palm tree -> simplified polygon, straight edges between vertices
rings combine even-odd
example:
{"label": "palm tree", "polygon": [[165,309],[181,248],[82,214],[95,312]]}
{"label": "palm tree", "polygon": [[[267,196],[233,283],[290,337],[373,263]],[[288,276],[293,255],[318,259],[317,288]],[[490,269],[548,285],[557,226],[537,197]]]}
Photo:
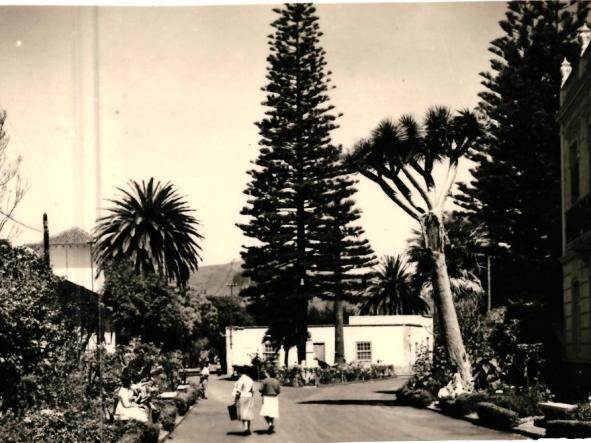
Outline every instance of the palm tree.
{"label": "palm tree", "polygon": [[429,305],[412,286],[408,268],[401,257],[384,256],[382,266],[378,271],[373,281],[367,289],[365,297],[360,306],[360,314],[365,315],[404,315],[427,314],[430,310]]}
{"label": "palm tree", "polygon": [[95,231],[95,251],[98,271],[104,270],[105,266],[112,261],[123,260],[131,260],[137,273],[157,273],[181,287],[185,286],[191,272],[197,270],[200,257],[199,253],[201,249],[198,243],[203,237],[197,232],[198,220],[191,214],[192,210],[187,203],[170,182],[163,185],[151,178],[148,182],[130,181],[130,191],[118,188],[123,194],[119,200],[110,200],[114,206],[108,210],[110,213],[99,219]]}
{"label": "palm tree", "polygon": [[[396,122],[389,120],[382,121],[368,139],[360,141],[348,155],[347,160],[351,168],[377,184],[388,197],[419,224],[425,245],[433,262],[431,280],[434,290],[434,303],[442,321],[442,329],[451,363],[460,374],[463,384],[468,387],[472,385],[472,374],[470,361],[465,349],[454,305],[444,250],[445,240],[443,218],[443,209],[455,182],[460,158],[480,140],[482,131],[475,115],[466,110],[454,114],[446,107],[437,107],[429,110],[421,125],[412,116],[403,116]],[[436,184],[434,169],[437,165],[445,167],[443,180]]]}

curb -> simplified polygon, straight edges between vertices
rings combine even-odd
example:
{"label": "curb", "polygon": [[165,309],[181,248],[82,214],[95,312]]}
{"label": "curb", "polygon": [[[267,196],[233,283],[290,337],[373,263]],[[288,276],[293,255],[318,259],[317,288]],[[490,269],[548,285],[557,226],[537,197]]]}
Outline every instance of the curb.
{"label": "curb", "polygon": [[[500,429],[492,428],[493,429],[509,432],[522,435],[529,438],[536,440],[541,438],[545,438],[545,429],[537,427],[532,425],[531,428],[535,429],[528,429],[525,427],[525,423],[523,423],[516,427],[515,427],[508,431]],[[470,415],[461,417],[450,416],[450,415],[443,413],[441,409],[433,405],[429,405],[426,409],[433,411],[450,418],[455,419],[462,420],[470,422],[475,425],[482,426],[477,417],[471,416]]]}

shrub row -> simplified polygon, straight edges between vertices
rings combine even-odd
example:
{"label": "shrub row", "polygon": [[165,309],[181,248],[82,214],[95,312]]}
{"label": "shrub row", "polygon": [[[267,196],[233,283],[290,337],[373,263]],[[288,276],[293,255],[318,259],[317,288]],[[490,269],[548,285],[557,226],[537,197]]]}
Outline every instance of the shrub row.
{"label": "shrub row", "polygon": [[411,390],[406,385],[398,391],[397,391],[396,395],[396,399],[399,404],[412,406],[418,408],[425,408],[431,404],[435,401],[435,397],[428,391],[423,389],[419,389]]}
{"label": "shrub row", "polygon": [[176,422],[177,413],[177,409],[176,405],[170,404],[166,404],[162,406],[160,413],[160,422],[163,430],[170,432],[174,430]]}
{"label": "shrub row", "polygon": [[519,415],[513,411],[489,402],[477,403],[476,410],[480,422],[487,426],[497,429],[509,430],[518,424],[519,420]]}
{"label": "shrub row", "polygon": [[128,422],[123,422],[123,426],[125,430],[122,437],[118,441],[118,443],[158,443],[160,428],[159,424],[143,423],[132,421]]}
{"label": "shrub row", "polygon": [[443,399],[439,400],[439,405],[441,409],[445,414],[456,417],[461,417],[477,411],[477,404],[488,400],[488,396],[484,393],[466,393],[461,395],[454,399]]}

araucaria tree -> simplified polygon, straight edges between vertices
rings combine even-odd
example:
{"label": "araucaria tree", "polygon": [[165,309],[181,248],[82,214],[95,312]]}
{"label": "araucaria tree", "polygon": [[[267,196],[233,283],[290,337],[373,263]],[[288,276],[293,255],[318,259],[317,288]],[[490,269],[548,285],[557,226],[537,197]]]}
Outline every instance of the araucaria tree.
{"label": "araucaria tree", "polygon": [[[450,360],[460,374],[464,384],[470,387],[472,383],[471,364],[465,350],[454,306],[444,251],[445,241],[443,218],[443,209],[455,181],[459,160],[481,138],[481,128],[475,116],[467,110],[453,114],[448,108],[438,107],[428,111],[421,126],[411,116],[403,116],[397,122],[383,120],[368,139],[360,141],[348,155],[347,160],[352,168],[377,184],[390,199],[420,224],[425,246],[433,262],[431,279],[434,290],[434,303],[440,321]],[[434,170],[437,163],[445,166],[445,175],[436,187]]]}
{"label": "araucaria tree", "polygon": [[131,191],[119,188],[123,195],[119,200],[111,200],[114,206],[108,210],[108,214],[99,219],[95,232],[95,251],[98,270],[103,270],[112,262],[130,261],[138,274],[156,273],[181,287],[185,286],[191,272],[197,270],[200,250],[199,242],[202,238],[197,229],[198,221],[192,214],[192,209],[171,183],[162,184],[151,179],[147,182],[130,181]]}
{"label": "araucaria tree", "polygon": [[[274,11],[279,17],[271,24],[275,31],[269,37],[270,52],[268,59],[266,94],[266,115],[258,124],[261,147],[253,169],[248,172],[252,179],[244,192],[251,198],[241,213],[249,217],[248,223],[239,225],[245,235],[256,240],[255,245],[243,248],[244,275],[250,277],[253,285],[242,293],[252,301],[270,327],[270,332],[280,331],[287,341],[296,341],[299,361],[305,359],[305,344],[308,338],[307,325],[308,304],[311,297],[341,291],[344,287],[326,283],[338,279],[345,280],[344,274],[350,274],[349,263],[346,259],[338,270],[326,255],[338,248],[328,240],[338,237],[343,242],[341,250],[342,258],[356,252],[348,225],[351,217],[343,218],[335,229],[335,212],[355,213],[349,198],[353,192],[353,183],[343,179],[343,171],[339,161],[341,148],[332,144],[331,131],[336,128],[333,107],[329,102],[330,73],[325,71],[325,52],[319,44],[321,34],[314,6],[310,4],[288,4]],[[359,256],[364,254],[365,242],[357,237],[360,245]],[[293,326],[288,332],[280,325],[287,322]]]}
{"label": "araucaria tree", "polygon": [[460,185],[457,201],[466,211],[474,224],[484,224],[490,236],[491,246],[489,253],[495,257],[492,276],[493,298],[499,305],[509,300],[536,300],[554,303],[554,307],[559,313],[562,303],[560,296],[562,280],[559,259],[561,255],[560,136],[556,117],[559,106],[560,78],[560,64],[565,57],[572,61],[578,60],[580,49],[576,42],[577,31],[588,15],[588,2],[546,1],[520,1],[508,3],[505,18],[500,24],[503,34],[491,42],[489,50],[492,56],[489,72],[482,73],[484,90],[479,94],[481,100],[479,107],[486,122],[486,139],[469,157],[476,164],[472,171],[472,182]]}
{"label": "araucaria tree", "polygon": [[373,272],[368,269],[376,263],[372,248],[364,237],[364,231],[358,224],[361,212],[355,207],[355,203],[352,197],[356,191],[352,177],[344,173],[333,182],[333,188],[328,197],[328,202],[323,209],[324,232],[320,240],[320,274],[316,280],[321,280],[320,293],[334,302],[335,322],[335,364],[345,364],[344,323],[344,301],[355,301],[364,289]]}

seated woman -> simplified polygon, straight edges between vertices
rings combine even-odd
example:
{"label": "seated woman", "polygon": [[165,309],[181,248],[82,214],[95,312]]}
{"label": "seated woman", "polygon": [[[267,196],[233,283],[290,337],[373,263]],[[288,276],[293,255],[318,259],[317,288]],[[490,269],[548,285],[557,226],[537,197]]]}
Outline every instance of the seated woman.
{"label": "seated woman", "polygon": [[118,400],[114,416],[115,420],[136,420],[144,423],[149,421],[149,407],[138,404],[135,400],[134,392],[131,387],[131,379],[127,376],[121,376],[121,383],[122,385],[118,392]]}

